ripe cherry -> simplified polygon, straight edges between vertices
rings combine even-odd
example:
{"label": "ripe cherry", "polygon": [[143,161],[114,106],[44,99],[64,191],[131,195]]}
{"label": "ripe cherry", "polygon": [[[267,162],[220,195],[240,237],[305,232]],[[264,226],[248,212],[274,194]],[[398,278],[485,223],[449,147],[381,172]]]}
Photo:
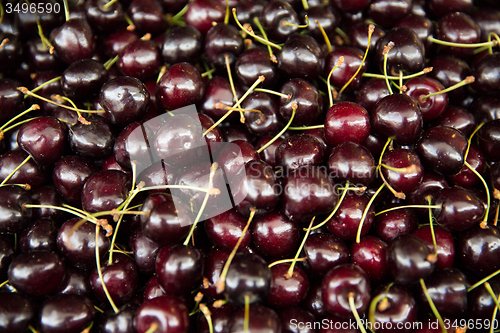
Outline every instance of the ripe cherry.
{"label": "ripe cherry", "polygon": [[352,102],[339,102],[330,107],[325,118],[325,135],[326,139],[331,146],[336,146],[343,142],[348,141],[361,144],[366,140],[370,132],[370,121],[368,112],[361,106]]}

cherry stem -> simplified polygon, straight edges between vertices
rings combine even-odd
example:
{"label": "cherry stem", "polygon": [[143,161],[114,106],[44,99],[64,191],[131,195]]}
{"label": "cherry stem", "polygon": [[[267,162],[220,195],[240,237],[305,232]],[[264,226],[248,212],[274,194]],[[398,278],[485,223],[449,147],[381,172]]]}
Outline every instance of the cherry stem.
{"label": "cherry stem", "polygon": [[[59,81],[63,77],[59,76],[45,82],[31,90],[32,93],[36,92],[46,86],[53,83]],[[27,98],[28,96],[29,95],[25,95],[24,98]]]}
{"label": "cherry stem", "polygon": [[[421,71],[408,75],[402,77],[403,80],[405,80],[424,75],[432,71],[434,67],[429,67],[425,68]],[[363,73],[362,75],[363,77],[384,79],[387,77],[381,74],[367,73]],[[389,76],[388,74],[387,78],[391,80],[397,80],[401,78],[398,76]]]}
{"label": "cherry stem", "polygon": [[3,21],[5,13],[4,8],[2,3],[0,1],[0,25]]}
{"label": "cherry stem", "polygon": [[213,327],[213,325],[210,311],[206,305],[202,303],[200,303],[199,306],[200,311],[202,312],[204,316],[207,321],[209,329],[209,333],[213,333],[214,332]]}
{"label": "cherry stem", "polygon": [[[492,321],[490,322],[494,323],[496,320],[497,313],[499,309],[498,305],[496,305],[493,312],[492,317]],[[490,329],[490,333],[496,332],[494,330],[494,327],[497,325],[491,325]],[[500,298],[500,295],[499,296]]]}
{"label": "cherry stem", "polygon": [[465,79],[458,83],[454,85],[440,91],[436,92],[420,97],[421,102],[427,98],[441,94],[446,93],[450,91],[454,90],[466,85],[474,82],[475,80],[474,76],[469,76],[465,78]]}
{"label": "cherry stem", "polygon": [[486,226],[489,215],[490,205],[490,195],[488,187],[486,182],[480,173],[474,168],[466,161],[464,163],[465,167],[466,166],[480,179],[484,186],[485,187],[487,200],[486,211],[482,222],[481,223],[481,227],[484,229]]}
{"label": "cherry stem", "polygon": [[67,0],[63,0],[64,11],[65,15],[65,21],[68,21],[70,19],[70,15],[69,8]]}
{"label": "cherry stem", "polygon": [[309,25],[309,19],[307,15],[304,16],[306,20],[306,24],[302,25],[291,23],[286,21],[282,23],[286,26],[292,26],[300,28],[307,28]]}
{"label": "cherry stem", "polygon": [[[39,110],[40,108],[41,107],[37,104],[34,104],[26,110],[20,113],[1,126],[0,129],[1,132],[5,132],[4,129],[10,124],[17,119],[34,110]],[[4,137],[0,138],[3,139],[3,138]]]}
{"label": "cherry stem", "polygon": [[221,109],[234,111],[249,112],[256,112],[261,113],[261,111],[260,110],[252,109],[245,109],[237,107],[231,107],[219,102],[218,102],[214,104],[214,108]]}
{"label": "cherry stem", "polygon": [[[233,106],[234,107],[239,107],[240,105],[246,98],[259,84],[265,80],[265,76],[259,76],[259,77],[254,83],[247,91]],[[226,119],[226,118],[234,111],[230,110],[216,122],[208,129],[203,133],[203,136],[205,136],[216,127]]]}
{"label": "cherry stem", "polygon": [[128,25],[126,29],[128,31],[133,31],[135,30],[135,26],[134,23],[128,15],[126,12],[124,15],[124,18]]}
{"label": "cherry stem", "polygon": [[[263,37],[266,41],[269,41],[268,37],[258,17],[254,17],[254,19],[253,20]],[[272,45],[266,44],[267,49],[268,49],[270,60],[275,63],[277,63],[277,61],[276,56],[273,54],[271,46]]]}
{"label": "cherry stem", "polygon": [[406,197],[404,193],[402,192],[398,192],[389,184],[385,178],[381,169],[382,164],[381,166],[380,164],[379,166],[377,166],[380,176],[383,182],[395,197],[401,199],[405,199]]}
{"label": "cherry stem", "polygon": [[291,264],[288,271],[285,276],[286,280],[292,277],[294,268],[298,258],[302,250],[309,235],[316,216],[314,216],[311,220],[306,232],[306,233],[299,247]]}
{"label": "cherry stem", "polygon": [[7,183],[10,178],[24,165],[32,158],[30,154],[29,156],[24,159],[9,175],[0,183],[0,187],[1,186]]}
{"label": "cherry stem", "polygon": [[352,76],[347,83],[343,86],[339,92],[339,95],[344,91],[355,78],[358,74],[362,68],[365,62],[370,48],[371,38],[374,31],[375,26],[371,23],[368,27],[368,43],[361,63],[356,72]]}
{"label": "cherry stem", "polygon": [[28,328],[32,333],[40,333],[31,325],[29,325]]}
{"label": "cherry stem", "polygon": [[384,71],[384,76],[389,92],[390,95],[394,94],[393,93],[392,89],[389,83],[389,80],[387,74],[387,66],[388,54],[390,50],[394,47],[394,42],[391,41],[385,46],[384,47],[383,53],[384,57],[384,63],[383,67]]}
{"label": "cherry stem", "polygon": [[296,258],[290,259],[286,259],[278,260],[273,262],[268,265],[268,268],[270,268],[279,264],[292,262],[295,261],[305,261],[308,259],[305,257],[301,257],[303,258],[299,258],[295,259]]}
{"label": "cherry stem", "polygon": [[306,0],[302,0],[302,3],[304,10],[308,10],[309,8],[308,1]]}
{"label": "cherry stem", "polygon": [[10,40],[8,38],[4,38],[1,42],[0,44],[0,48],[4,47],[6,43],[7,44]]}
{"label": "cherry stem", "polygon": [[237,17],[236,12],[236,7],[232,9],[234,19],[236,23],[239,27],[241,29],[248,34],[253,37],[258,41],[265,45],[267,45],[271,46],[280,50],[282,49],[282,47],[272,42],[261,37],[256,35],[251,29],[251,27],[248,29],[243,26],[242,26]]}
{"label": "cherry stem", "polygon": [[114,58],[110,59],[103,64],[104,67],[108,72],[112,66],[118,61],[119,57],[119,55],[116,55]]}
{"label": "cherry stem", "polygon": [[95,250],[95,254],[96,260],[97,270],[103,289],[104,292],[112,308],[115,313],[119,313],[120,312],[118,308],[117,308],[110,295],[103,278],[102,271],[100,263],[99,243],[99,235],[100,225],[96,223],[96,234],[95,245],[96,243]]}
{"label": "cherry stem", "polygon": [[216,289],[217,293],[221,293],[225,288],[225,281],[231,262],[236,254],[237,251],[250,225],[255,215],[256,211],[257,210],[252,208],[250,211],[250,214],[246,225],[242,232],[242,233],[235,246],[227,259],[222,271],[221,272],[219,279],[216,283]]}
{"label": "cherry stem", "polygon": [[[490,32],[488,35],[488,42],[492,41],[491,40],[492,35],[495,39],[497,43],[497,45],[500,45],[500,37],[494,32]],[[489,49],[489,54],[493,54],[492,46],[491,46],[487,49]]]}
{"label": "cherry stem", "polygon": [[86,221],[89,221],[93,223],[96,223],[96,218],[92,216],[87,216],[84,214],[82,214],[75,210],[63,207],[50,205],[46,205],[28,204],[23,204],[22,207],[25,208],[45,208],[63,211],[74,215],[77,216]]}
{"label": "cherry stem", "polygon": [[0,288],[1,288],[10,282],[8,281],[10,280],[7,280],[1,283],[0,284]]}
{"label": "cherry stem", "polygon": [[38,33],[43,45],[49,49],[49,53],[52,54],[53,54],[54,47],[46,37],[43,32],[38,16],[36,13],[34,13],[37,26],[38,30]]}
{"label": "cherry stem", "polygon": [[450,42],[437,39],[431,36],[427,36],[427,40],[433,43],[442,45],[447,46],[465,48],[475,48],[487,46],[490,47],[490,46],[494,46],[498,44],[496,40],[495,41],[491,41],[479,43],[465,44]]}
{"label": "cherry stem", "polygon": [[103,8],[107,9],[112,5],[117,2],[119,1],[117,0],[111,0],[108,2],[104,5],[103,4]]}
{"label": "cherry stem", "polygon": [[330,54],[333,51],[331,43],[329,38],[325,31],[321,25],[318,20],[315,20],[316,25],[317,24],[320,31],[325,41],[327,48]]}
{"label": "cherry stem", "polygon": [[[225,63],[228,76],[231,90],[233,94],[234,98],[234,101],[238,101],[238,97],[236,92],[232,76],[231,68],[229,59],[229,55],[227,53],[225,54],[224,55]],[[241,123],[245,123],[245,119],[244,115],[242,111],[238,111],[240,112],[240,121]]]}
{"label": "cherry stem", "polygon": [[[185,246],[189,245],[189,241],[193,235],[195,229],[197,224],[200,219],[207,204],[208,200],[210,196],[210,192],[206,192],[206,194],[201,206],[190,230],[183,244]],[[213,179],[217,170],[218,166],[217,162],[214,162],[211,167],[209,176],[208,189],[212,188],[213,183]]]}
{"label": "cherry stem", "polygon": [[104,313],[104,311],[98,307],[94,305],[94,307],[98,312],[103,313]]}
{"label": "cherry stem", "polygon": [[329,215],[329,216],[325,218],[322,222],[312,228],[311,230],[315,230],[322,227],[324,225],[329,222],[329,221],[335,214],[339,208],[345,197],[349,188],[349,184],[348,180],[346,186],[344,189],[341,196],[336,205],[332,211]]}
{"label": "cherry stem", "polygon": [[356,320],[358,328],[359,328],[362,333],[366,333],[366,330],[360,317],[355,305],[354,300],[354,294],[353,292],[349,292],[348,297],[349,305],[354,316]]}
{"label": "cherry stem", "polygon": [[249,331],[249,321],[250,299],[249,295],[245,295],[244,297],[245,301],[244,316],[244,321],[243,332],[248,333]]}
{"label": "cherry stem", "polygon": [[292,114],[289,121],[288,122],[285,126],[279,133],[263,146],[256,151],[258,155],[259,154],[271,145],[280,137],[284,134],[293,121],[293,120],[295,116],[298,106],[294,101],[292,104]]}
{"label": "cherry stem", "polygon": [[208,75],[209,79],[212,79],[211,74],[212,74],[217,70],[214,68],[212,68],[201,74],[202,77],[207,77]]}
{"label": "cherry stem", "polygon": [[375,217],[376,216],[392,211],[401,209],[412,208],[430,208],[428,209],[435,208],[441,208],[441,206],[437,205],[407,205],[405,206],[398,206],[394,207],[375,213]]}
{"label": "cherry stem", "polygon": [[258,92],[262,92],[279,96],[288,100],[291,98],[291,95],[278,92],[269,89],[261,88],[255,88],[254,91]]}
{"label": "cherry stem", "polygon": [[401,95],[406,89],[406,88],[403,84],[403,73],[400,69],[399,74],[399,91]]}
{"label": "cherry stem", "polygon": [[224,23],[226,26],[229,22],[230,12],[229,4],[228,0],[225,1],[226,5],[226,11],[224,19]]}
{"label": "cherry stem", "polygon": [[439,324],[441,327],[442,333],[447,333],[447,331],[445,327],[444,322],[435,305],[430,295],[423,279],[421,277],[419,281],[423,292],[427,299],[430,307],[434,315],[438,320]]}
{"label": "cherry stem", "polygon": [[484,286],[487,290],[491,296],[495,303],[498,308],[500,306],[499,301],[494,292],[489,282],[485,282],[484,285]]}
{"label": "cherry stem", "polygon": [[324,124],[322,125],[305,126],[299,127],[290,127],[287,129],[292,130],[304,130],[319,129],[324,128]]}
{"label": "cherry stem", "polygon": [[374,201],[376,197],[382,190],[386,185],[383,183],[374,194],[370,199],[364,211],[360,222],[358,228],[356,238],[356,243],[360,243],[361,233],[363,225],[369,210]]}
{"label": "cherry stem", "polygon": [[467,159],[471,144],[472,140],[472,139],[474,136],[481,128],[485,123],[486,122],[481,122],[483,123],[479,124],[471,134],[468,139],[468,143],[466,151],[464,155],[464,161],[468,160]]}
{"label": "cherry stem", "polygon": [[383,164],[379,164],[379,166],[395,172],[404,173],[413,173],[417,171],[417,167],[414,165],[408,166],[410,167],[403,167],[399,168],[390,166],[382,163]]}
{"label": "cherry stem", "polygon": [[173,25],[177,24],[177,23],[184,15],[187,11],[189,7],[189,3],[183,7],[179,12],[172,17],[170,21]]}
{"label": "cherry stem", "polygon": [[473,290],[479,286],[483,284],[492,278],[499,274],[500,274],[500,270],[497,270],[474,284],[467,289],[467,292],[469,292]]}
{"label": "cherry stem", "polygon": [[152,323],[148,330],[144,333],[155,333],[155,332],[159,327],[158,323],[154,322],[155,323]]}
{"label": "cherry stem", "polygon": [[[426,198],[429,204],[428,212],[429,214],[429,223],[431,234],[432,239],[434,248],[434,254],[437,259],[438,254],[438,250],[437,243],[435,235],[434,226],[433,222],[434,218],[432,212],[432,204],[431,206],[432,201],[431,196],[429,196]],[[436,207],[439,208],[439,207],[440,206]]]}
{"label": "cherry stem", "polygon": [[330,82],[331,76],[334,70],[338,68],[344,61],[344,57],[342,56],[340,56],[335,65],[331,70],[327,78],[327,86],[329,99],[330,107],[333,106],[333,99],[331,87],[331,83]]}
{"label": "cherry stem", "polygon": [[340,37],[341,37],[345,44],[350,44],[350,40],[349,37],[341,28],[337,27],[336,26],[335,31]]}
{"label": "cherry stem", "polygon": [[377,305],[378,307],[380,302],[380,306],[385,307],[387,306],[387,293],[384,294],[381,294],[374,297],[371,302],[369,307],[368,314],[368,319],[371,324],[372,327],[374,327],[376,322],[375,315],[377,309]]}
{"label": "cherry stem", "polygon": [[5,185],[0,185],[0,187],[9,186],[17,186],[21,187],[26,190],[31,190],[31,186],[28,184],[3,184]]}
{"label": "cherry stem", "polygon": [[500,203],[497,203],[497,206],[495,215],[495,219],[493,225],[496,226],[497,226],[498,219],[499,217]]}

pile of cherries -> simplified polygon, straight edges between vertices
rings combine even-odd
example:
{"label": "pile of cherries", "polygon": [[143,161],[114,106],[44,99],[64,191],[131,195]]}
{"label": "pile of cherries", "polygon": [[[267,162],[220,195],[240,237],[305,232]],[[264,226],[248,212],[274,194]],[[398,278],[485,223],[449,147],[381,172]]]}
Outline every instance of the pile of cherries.
{"label": "pile of cherries", "polygon": [[[85,332],[120,333],[323,332],[498,332],[500,296],[500,112],[500,6],[497,0],[90,0],[81,1],[29,0],[33,4],[62,4],[60,13],[11,12],[15,1],[7,0],[0,10],[0,333],[76,333]],[[233,208],[207,219],[206,207],[218,207],[226,190],[238,199]],[[211,161],[198,162],[200,141],[210,147]],[[195,104],[199,113],[194,116],[167,113]],[[135,143],[137,134],[150,139],[146,147]],[[147,164],[153,153],[160,161]],[[225,183],[237,177],[235,188]]]}

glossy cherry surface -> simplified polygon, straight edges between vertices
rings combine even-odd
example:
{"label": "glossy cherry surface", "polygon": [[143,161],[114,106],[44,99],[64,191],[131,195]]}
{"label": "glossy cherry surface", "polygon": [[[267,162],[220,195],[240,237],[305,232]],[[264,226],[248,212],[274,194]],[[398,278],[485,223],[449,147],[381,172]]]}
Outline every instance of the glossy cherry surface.
{"label": "glossy cherry surface", "polygon": [[417,320],[418,308],[416,301],[410,292],[403,287],[397,284],[392,286],[386,285],[380,285],[374,293],[374,297],[385,295],[385,300],[389,303],[381,309],[378,306],[375,310],[374,315],[375,322],[379,324],[382,327],[386,326],[379,331],[383,332],[390,332],[391,330],[386,327],[391,325],[401,325],[399,331],[404,332],[411,332],[411,329],[402,329],[405,327]]}
{"label": "glossy cherry surface", "polygon": [[285,120],[289,120],[293,112],[294,103],[296,103],[296,113],[292,124],[295,126],[311,125],[319,117],[323,109],[323,100],[317,88],[308,81],[303,79],[295,78],[287,82],[281,87],[280,92],[288,96],[286,97],[280,97],[280,113]]}
{"label": "glossy cherry surface", "polygon": [[240,55],[235,63],[235,73],[237,78],[246,86],[251,86],[260,76],[264,76],[265,80],[260,85],[267,88],[273,87],[277,80],[278,76],[278,72],[275,63],[272,62],[270,58],[269,53],[265,48],[256,47],[247,50]]}
{"label": "glossy cherry surface", "polygon": [[400,209],[386,212],[377,216],[374,227],[375,234],[381,239],[386,242],[388,242],[400,235],[403,234],[411,233],[417,229],[418,225],[418,217],[415,211],[411,209]]}
{"label": "glossy cherry surface", "polygon": [[109,76],[107,71],[101,63],[92,59],[82,59],[72,63],[68,67],[63,73],[61,77],[61,85],[64,93],[69,97],[79,100],[91,98],[98,94],[103,84],[107,81]]}
{"label": "glossy cherry surface", "polygon": [[194,63],[198,60],[203,48],[201,33],[193,26],[179,26],[172,28],[165,36],[161,48],[161,54],[163,59],[166,63],[173,64],[181,62],[185,62]]}
{"label": "glossy cherry surface", "polygon": [[35,305],[31,299],[19,293],[0,293],[0,310],[2,314],[2,330],[6,333],[12,333],[23,332],[27,330],[30,323],[33,319],[35,314]]}
{"label": "glossy cherry surface", "polygon": [[189,326],[189,319],[187,307],[179,298],[171,295],[163,295],[143,302],[137,311],[134,318],[134,327],[137,333],[144,333],[148,331],[154,323],[156,325],[161,332],[187,333]]}
{"label": "glossy cherry surface", "polygon": [[31,158],[22,166],[16,171],[15,171],[30,155],[23,150],[17,149],[15,150],[11,150],[0,156],[0,180],[4,180],[11,174],[13,174],[5,184],[29,184],[34,189],[39,187],[45,183],[45,170]]}
{"label": "glossy cherry surface", "polygon": [[310,165],[314,166],[318,166],[324,161],[324,153],[322,145],[317,139],[310,135],[306,134],[300,134],[296,135],[293,135],[288,138],[283,140],[277,148],[275,154],[275,158],[277,165],[281,166],[290,171],[301,167]]}
{"label": "glossy cherry surface", "polygon": [[50,297],[43,303],[39,311],[38,326],[42,332],[52,333],[65,332],[80,332],[86,328],[92,321],[94,319],[95,313],[94,307],[91,301],[86,297],[78,295],[58,295]]}
{"label": "glossy cherry surface", "polygon": [[367,274],[371,282],[382,282],[387,278],[389,269],[386,256],[388,244],[374,236],[367,236],[362,238],[359,243],[352,242],[350,250],[352,263],[362,268]]}
{"label": "glossy cherry surface", "polygon": [[95,50],[95,41],[92,29],[86,20],[76,18],[67,21],[61,26],[53,30],[50,35],[51,42],[54,47],[54,49],[56,56],[68,65],[80,59],[88,59],[92,57]]}
{"label": "glossy cherry surface", "polygon": [[288,37],[278,56],[278,67],[282,73],[290,77],[297,77],[307,79],[313,79],[318,77],[322,74],[325,62],[323,53],[318,43],[313,37],[299,34],[295,34]]}
{"label": "glossy cherry surface", "polygon": [[0,216],[0,230],[3,232],[9,232],[13,233],[20,232],[28,226],[32,218],[33,213],[31,209],[23,207],[23,204],[31,204],[31,199],[29,193],[20,187],[16,186],[4,186],[0,188],[0,205],[2,212]]}
{"label": "glossy cherry surface", "polygon": [[309,280],[305,272],[300,267],[294,267],[292,276],[287,275],[290,265],[291,264],[279,264],[271,267],[271,285],[269,294],[267,299],[267,303],[277,308],[298,306],[305,298],[309,289]]}
{"label": "glossy cherry surface", "polygon": [[324,234],[316,234],[310,235],[306,241],[304,248],[304,251],[306,255],[310,273],[315,277],[319,277],[323,276],[332,268],[344,263],[348,263],[350,259],[350,251],[346,244],[339,238],[331,234],[326,233]]}
{"label": "glossy cherry surface", "polygon": [[81,196],[82,206],[86,211],[93,213],[101,211],[109,211],[118,207],[127,197],[128,193],[131,189],[131,179],[123,172],[115,170],[106,170],[94,174],[88,178],[83,187]]}
{"label": "glossy cherry surface", "polygon": [[325,120],[325,136],[329,144],[333,146],[336,146],[343,142],[348,141],[361,144],[360,143],[364,142],[370,133],[370,120],[368,112],[361,106],[352,102],[338,102],[328,109]]}
{"label": "glossy cherry surface", "polygon": [[[240,247],[245,247],[249,245],[252,238],[250,233],[247,233],[243,236],[243,231],[247,221],[243,216],[233,209],[213,217],[204,222],[204,227],[208,237],[215,245],[222,249],[232,250],[240,238],[243,237],[240,241]],[[255,221],[254,223],[251,225],[255,225]]]}
{"label": "glossy cherry surface", "polygon": [[478,224],[461,233],[456,244],[456,249],[457,257],[465,268],[477,274],[489,274],[500,268],[500,262],[497,254],[500,250],[500,232],[497,227],[490,225],[485,229],[481,228]]}

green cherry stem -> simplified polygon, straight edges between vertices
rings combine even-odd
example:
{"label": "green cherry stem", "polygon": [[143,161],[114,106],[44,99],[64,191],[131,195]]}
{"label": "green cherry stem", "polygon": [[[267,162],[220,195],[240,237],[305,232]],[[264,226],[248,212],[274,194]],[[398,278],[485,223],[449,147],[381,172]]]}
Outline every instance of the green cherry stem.
{"label": "green cherry stem", "polygon": [[421,277],[419,281],[424,294],[426,297],[428,301],[430,307],[435,317],[437,318],[442,331],[442,333],[447,333],[444,322],[435,305],[433,301],[432,300],[424,281]]}
{"label": "green cherry stem", "polygon": [[67,0],[63,0],[63,4],[65,16],[65,21],[68,21],[70,19],[70,15],[68,2]]}
{"label": "green cherry stem", "polygon": [[482,222],[481,223],[481,227],[485,229],[487,222],[489,216],[490,204],[490,195],[488,187],[486,182],[480,173],[476,170],[466,161],[464,163],[465,167],[466,166],[480,179],[484,187],[485,187],[487,200],[486,211]]}
{"label": "green cherry stem", "polygon": [[[259,30],[263,37],[266,41],[269,41],[268,37],[258,17],[256,15],[253,20],[255,24]],[[268,49],[270,60],[275,63],[277,63],[277,59],[275,55],[273,54],[271,45],[267,44],[266,45],[267,49]]]}
{"label": "green cherry stem", "polygon": [[333,51],[330,39],[329,38],[325,31],[321,25],[318,20],[315,20],[316,25],[317,24],[324,39],[329,53],[330,53]]}
{"label": "green cherry stem", "polygon": [[376,197],[382,190],[386,185],[387,184],[383,183],[374,194],[370,199],[364,211],[360,222],[358,228],[356,238],[356,243],[359,243],[360,241],[362,228],[367,215],[370,208],[374,201]]}
{"label": "green cherry stem", "polygon": [[[226,54],[224,54],[225,63],[229,81],[231,90],[235,101],[238,101],[238,98],[234,84],[234,82],[232,76],[231,68],[230,63],[229,56],[226,52]],[[241,111],[239,111],[240,115],[240,122],[243,123],[245,122],[245,118],[243,112]],[[227,3],[228,0],[226,0]]]}
{"label": "green cherry stem", "polygon": [[420,97],[420,100],[423,101],[428,98],[433,96],[449,92],[450,91],[454,90],[466,85],[473,83],[475,80],[474,76],[469,76],[465,78],[465,79],[458,83],[447,88],[434,93],[433,93]]}
{"label": "green cherry stem", "polygon": [[345,197],[349,188],[349,183],[348,180],[346,186],[342,192],[342,194],[336,205],[332,211],[329,215],[329,216],[325,218],[322,222],[312,228],[311,229],[311,230],[315,230],[322,227],[324,225],[333,217],[339,208]]}
{"label": "green cherry stem", "polygon": [[324,124],[322,125],[305,126],[299,127],[290,127],[287,129],[292,130],[302,130],[319,129],[324,128]]}
{"label": "green cherry stem", "polygon": [[301,258],[294,259],[296,258],[290,259],[284,259],[278,260],[273,262],[268,265],[268,268],[270,268],[279,264],[292,262],[295,261],[305,261],[308,259],[305,257]]}
{"label": "green cherry stem", "polygon": [[383,67],[384,71],[384,77],[390,94],[392,95],[393,93],[387,74],[387,66],[388,54],[390,50],[394,47],[394,42],[390,41],[385,47],[384,45],[383,53],[384,59],[384,63]]}
{"label": "green cherry stem", "polygon": [[[425,68],[421,71],[408,75],[402,77],[403,80],[405,80],[424,75],[432,71],[434,67],[429,67]],[[363,73],[362,76],[364,77],[385,79],[386,77],[385,76],[381,74],[367,73]],[[393,80],[398,80],[401,78],[398,76],[387,76],[388,79]]]}
{"label": "green cherry stem", "polygon": [[236,14],[236,7],[232,9],[233,16],[237,25],[239,26],[239,28],[254,38],[258,41],[265,45],[268,45],[277,49],[281,51],[282,47],[272,42],[261,37],[256,35],[251,28],[245,28],[239,21]]}
{"label": "green cherry stem", "polygon": [[497,270],[474,284],[467,289],[468,293],[469,292],[473,290],[479,286],[483,284],[492,278],[500,274],[500,270]]}
{"label": "green cherry stem", "polygon": [[405,206],[398,206],[394,207],[375,213],[375,217],[376,216],[392,211],[401,209],[412,208],[430,208],[428,209],[437,208],[441,208],[441,206],[437,205],[407,205]]}
{"label": "green cherry stem", "polygon": [[263,146],[257,150],[257,154],[259,154],[267,148],[277,140],[280,136],[284,134],[293,121],[293,120],[295,116],[296,110],[298,107],[298,106],[294,101],[292,104],[292,114],[289,121],[288,122],[282,130],[272,139]]}
{"label": "green cherry stem", "polygon": [[119,55],[118,55],[113,58],[106,61],[103,65],[106,70],[109,71],[112,66],[118,61],[119,57]]}
{"label": "green cherry stem", "polygon": [[344,57],[342,56],[340,56],[335,65],[331,70],[327,78],[327,83],[328,95],[329,99],[330,107],[333,106],[333,99],[331,85],[330,81],[333,71],[339,67],[344,61]]}
{"label": "green cherry stem", "polygon": [[0,186],[2,186],[7,183],[12,176],[24,165],[32,158],[30,154],[29,156],[24,159],[9,175],[0,183]]}
{"label": "green cherry stem", "polygon": [[[47,85],[59,81],[63,77],[59,76],[45,82],[31,90],[33,93],[38,91]],[[29,95],[25,95],[24,98],[27,98],[28,96]]]}
{"label": "green cherry stem", "polygon": [[[108,300],[115,313],[119,313],[120,312],[118,308],[117,308],[110,295],[103,278],[100,260],[99,246],[95,246],[95,254],[96,260],[97,270],[103,289]],[[95,244],[99,244],[99,235],[100,225],[96,223],[96,235]]]}
{"label": "green cherry stem", "polygon": [[437,39],[431,36],[427,36],[427,40],[433,43],[445,46],[457,47],[466,48],[472,48],[485,47],[485,46],[489,47],[494,46],[498,44],[496,40],[492,41],[484,42],[480,43],[464,44],[445,41]]}
{"label": "green cherry stem", "polygon": [[204,316],[207,321],[209,329],[209,333],[213,333],[214,332],[213,328],[213,324],[210,311],[206,305],[202,303],[200,303],[199,306],[200,311],[202,312]]}
{"label": "green cherry stem", "polygon": [[438,254],[438,250],[436,238],[435,236],[434,225],[433,221],[434,219],[432,212],[432,198],[431,196],[427,196],[426,199],[428,201],[429,205],[428,211],[429,215],[429,219],[431,235],[433,243],[434,249],[434,254],[437,259]]}
{"label": "green cherry stem", "polygon": [[302,3],[304,10],[308,10],[309,8],[308,1],[306,0],[302,0]]}
{"label": "green cherry stem", "polygon": [[296,253],[291,265],[290,265],[289,269],[285,275],[285,278],[288,279],[292,277],[293,275],[293,271],[298,258],[301,252],[310,233],[313,224],[316,217],[314,216],[311,220],[308,228],[307,229],[306,233]]}
{"label": "green cherry stem", "polygon": [[348,297],[349,305],[354,316],[356,320],[357,324],[357,326],[362,333],[367,333],[363,323],[356,308],[354,301],[354,294],[353,292],[349,292]]}

